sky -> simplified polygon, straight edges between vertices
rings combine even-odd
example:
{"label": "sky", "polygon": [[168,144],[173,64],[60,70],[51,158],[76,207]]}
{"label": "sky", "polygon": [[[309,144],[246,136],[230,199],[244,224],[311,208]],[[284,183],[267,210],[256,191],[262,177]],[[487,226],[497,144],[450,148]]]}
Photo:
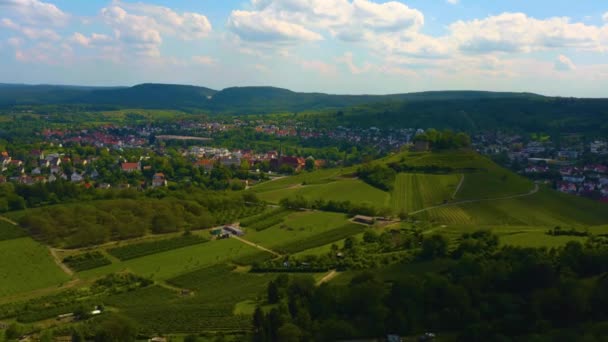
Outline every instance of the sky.
{"label": "sky", "polygon": [[380,94],[438,90],[481,90],[531,92],[548,95],[587,97],[608,97],[608,0],[410,0],[396,1],[374,0],[78,0],[0,0],[0,83],[57,84],[106,86],[126,86],[149,82],[199,85],[217,89],[234,86],[275,86],[299,91],[347,94]]}

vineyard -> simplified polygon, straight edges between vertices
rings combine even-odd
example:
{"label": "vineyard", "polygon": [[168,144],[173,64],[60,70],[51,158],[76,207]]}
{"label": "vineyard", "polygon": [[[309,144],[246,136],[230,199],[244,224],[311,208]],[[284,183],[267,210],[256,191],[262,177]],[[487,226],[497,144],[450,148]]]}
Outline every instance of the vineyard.
{"label": "vineyard", "polygon": [[312,236],[275,247],[280,252],[291,254],[303,251],[312,248],[329,244],[343,239],[349,236],[361,233],[364,229],[360,224],[349,223],[340,227]]}
{"label": "vineyard", "polygon": [[101,252],[95,251],[97,252],[89,252],[81,254],[69,256],[63,259],[63,263],[73,270],[78,272],[95,268],[100,267],[111,264],[111,261],[106,258]]}
{"label": "vineyard", "polygon": [[258,231],[261,231],[283,222],[284,218],[292,212],[284,208],[279,208],[274,210],[258,215],[250,217],[240,222],[242,226]]}
{"label": "vineyard", "polygon": [[456,174],[450,175],[411,174],[410,174],[402,173],[397,175],[391,199],[391,204],[394,212],[399,213],[403,211],[409,212],[440,204],[451,200],[459,182],[461,176]]}
{"label": "vineyard", "polygon": [[[295,249],[301,249],[305,246],[316,247],[330,242],[324,242],[332,235],[331,231],[338,229],[348,223],[346,215],[333,213],[321,212],[295,212],[286,217],[283,223],[274,226],[259,232],[249,231],[247,235],[247,239],[268,248],[273,249],[289,250],[291,253]],[[293,247],[302,243],[301,247]],[[336,235],[343,235],[343,232]]]}
{"label": "vineyard", "polygon": [[133,244],[115,248],[108,249],[107,252],[120,260],[124,261],[171,250],[208,242],[209,240],[199,236],[193,235],[186,235],[179,237],[155,241]]}
{"label": "vineyard", "polygon": [[220,225],[223,224],[229,224],[233,223],[237,221],[241,218],[244,218],[260,214],[265,210],[265,206],[255,205],[250,206],[243,206],[227,210],[218,211],[214,213],[216,220],[216,224]]}
{"label": "vineyard", "polygon": [[232,267],[222,264],[201,269],[167,280],[171,284],[180,288],[186,288],[193,291],[193,295],[183,296],[164,288],[156,287],[141,289],[129,294],[120,295],[108,299],[108,304],[115,306],[136,319],[144,331],[151,332],[169,331],[183,333],[207,331],[249,331],[251,327],[251,320],[249,316],[234,315],[234,310],[237,303],[247,300],[254,300],[263,295],[267,284],[275,276],[234,272]]}
{"label": "vineyard", "polygon": [[511,199],[484,201],[451,206],[441,207],[417,214],[417,218],[445,224],[493,224],[505,226],[544,226],[548,227],[561,226],[573,226],[577,227],[589,225],[597,225],[608,220],[608,213],[601,203],[594,202],[586,199],[560,194],[551,190],[542,190],[538,193],[530,196]]}
{"label": "vineyard", "polygon": [[309,184],[281,189],[260,193],[257,195],[262,199],[272,203],[278,203],[281,199],[296,196],[302,196],[309,200],[316,200],[320,199],[328,201],[330,200],[340,202],[345,201],[349,201],[356,204],[365,204],[377,207],[382,207],[389,203],[389,194],[366,183],[357,179],[341,179],[322,184]]}

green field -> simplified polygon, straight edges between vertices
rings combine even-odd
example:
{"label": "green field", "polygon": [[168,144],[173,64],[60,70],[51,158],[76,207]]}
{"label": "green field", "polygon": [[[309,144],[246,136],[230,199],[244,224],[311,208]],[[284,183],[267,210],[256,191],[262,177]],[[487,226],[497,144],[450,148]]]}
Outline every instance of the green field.
{"label": "green field", "polygon": [[190,271],[226,261],[259,253],[259,250],[236,240],[230,239],[226,239],[191,246],[163,252],[121,262],[116,262],[110,265],[79,273],[82,278],[95,278],[109,273],[123,271],[127,270],[137,274],[157,280],[165,280]]}
{"label": "green field", "polygon": [[300,195],[309,200],[315,200],[320,199],[338,201],[348,201],[359,204],[366,204],[377,207],[383,207],[388,205],[390,194],[374,187],[360,180],[354,179],[341,179],[323,184],[303,185],[296,185],[286,188],[259,193],[258,197],[266,201],[273,203],[277,203],[283,198],[293,197],[297,195]]}
{"label": "green field", "polygon": [[397,175],[393,192],[391,198],[391,206],[395,213],[399,213],[403,211],[409,212],[440,204],[451,199],[458,186],[461,176],[456,174],[444,175],[418,174],[411,174],[401,173]]}
{"label": "green field", "polygon": [[290,215],[283,223],[260,232],[250,232],[244,237],[248,240],[268,248],[280,251],[292,253],[315,247],[322,246],[360,232],[364,228],[360,225],[350,224],[347,220],[346,215],[342,214],[322,212],[298,212]]}
{"label": "green field", "polygon": [[533,195],[511,199],[486,201],[449,206],[429,210],[416,215],[416,218],[447,224],[468,224],[477,225],[482,224],[544,226],[581,227],[605,224],[608,220],[608,211],[604,204],[585,199],[559,193],[552,190],[544,189]]}
{"label": "green field", "polygon": [[234,272],[228,265],[218,265],[210,267],[204,268],[167,280],[171,285],[193,291],[191,295],[183,296],[173,291],[156,286],[109,298],[107,302],[111,306],[116,307],[137,321],[144,330],[149,332],[164,331],[183,333],[205,331],[220,331],[249,330],[251,326],[250,316],[234,315],[238,304],[246,301],[255,303],[264,294],[267,283],[276,277],[271,275]]}
{"label": "green field", "polygon": [[54,262],[46,247],[36,242],[30,238],[20,238],[6,241],[0,241],[0,297],[16,294],[49,287],[56,287],[70,279]]}
{"label": "green field", "polygon": [[284,177],[262,183],[251,188],[251,191],[258,193],[265,192],[287,188],[296,185],[300,185],[304,184],[308,185],[315,184],[322,184],[332,182],[338,178],[349,173],[351,174],[355,172],[356,168],[350,167],[352,168],[347,168],[335,169],[337,168],[319,170],[312,172],[303,172],[294,176]]}
{"label": "green field", "polygon": [[25,230],[6,221],[0,219],[0,241],[14,239],[22,237],[27,236]]}

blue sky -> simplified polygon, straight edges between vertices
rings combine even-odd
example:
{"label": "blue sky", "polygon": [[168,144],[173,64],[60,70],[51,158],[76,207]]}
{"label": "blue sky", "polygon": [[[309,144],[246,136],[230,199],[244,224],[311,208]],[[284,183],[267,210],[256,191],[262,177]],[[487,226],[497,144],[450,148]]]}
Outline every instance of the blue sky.
{"label": "blue sky", "polygon": [[0,82],[96,85],[131,85],[146,82],[194,84],[220,89],[228,86],[271,85],[302,91],[320,91],[332,93],[391,93],[433,90],[473,89],[504,91],[524,91],[563,96],[608,97],[608,2],[593,0],[512,0],[508,1],[456,0],[413,0],[395,1],[373,0],[156,0],[141,1],[119,0],[0,0]]}

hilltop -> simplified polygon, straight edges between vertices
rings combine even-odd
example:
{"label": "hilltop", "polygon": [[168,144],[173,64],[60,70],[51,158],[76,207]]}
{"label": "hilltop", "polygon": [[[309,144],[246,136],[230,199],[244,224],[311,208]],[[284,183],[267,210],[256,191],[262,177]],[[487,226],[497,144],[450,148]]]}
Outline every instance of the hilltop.
{"label": "hilltop", "polygon": [[541,97],[537,95],[524,93],[510,93],[475,91],[440,91],[384,95],[342,95],[294,92],[286,89],[271,87],[231,87],[219,91],[199,86],[162,84],[142,84],[131,87],[114,87],[110,88],[42,85],[19,85],[3,84],[0,88],[0,106],[60,104],[99,105],[138,108],[207,110],[220,113],[248,114],[253,113],[288,112],[334,108],[342,108],[365,104],[400,101],[429,101],[468,100]]}

